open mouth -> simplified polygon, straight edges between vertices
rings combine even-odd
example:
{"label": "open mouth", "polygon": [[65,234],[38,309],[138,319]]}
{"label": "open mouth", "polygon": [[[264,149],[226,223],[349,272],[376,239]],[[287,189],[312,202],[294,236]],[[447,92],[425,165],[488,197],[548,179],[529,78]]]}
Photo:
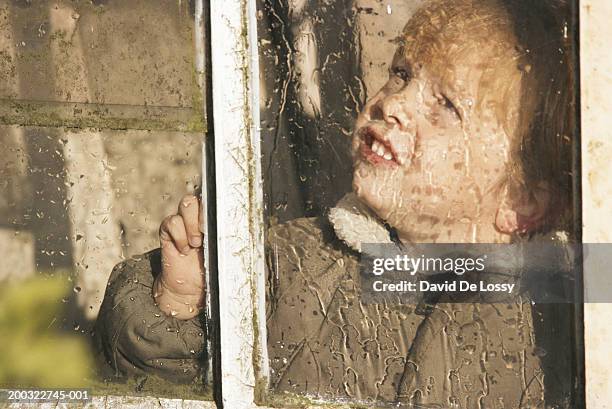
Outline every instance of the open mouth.
{"label": "open mouth", "polygon": [[386,141],[384,139],[383,135],[377,131],[374,127],[368,126],[361,133],[360,153],[363,158],[374,165],[381,165],[398,166],[399,162],[397,156],[394,151],[392,146]]}

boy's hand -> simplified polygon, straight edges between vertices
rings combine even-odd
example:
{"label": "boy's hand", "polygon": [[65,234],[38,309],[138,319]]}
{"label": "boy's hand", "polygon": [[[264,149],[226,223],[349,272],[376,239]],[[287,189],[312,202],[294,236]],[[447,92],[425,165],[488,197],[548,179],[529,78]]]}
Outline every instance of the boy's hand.
{"label": "boy's hand", "polygon": [[200,203],[197,197],[188,194],[180,201],[177,213],[166,217],[161,224],[159,232],[162,257],[162,272],[155,280],[153,287],[153,295],[161,310],[167,314],[180,319],[189,319],[195,317],[203,306],[205,290],[202,244],[203,237],[200,229],[202,218],[200,210]]}

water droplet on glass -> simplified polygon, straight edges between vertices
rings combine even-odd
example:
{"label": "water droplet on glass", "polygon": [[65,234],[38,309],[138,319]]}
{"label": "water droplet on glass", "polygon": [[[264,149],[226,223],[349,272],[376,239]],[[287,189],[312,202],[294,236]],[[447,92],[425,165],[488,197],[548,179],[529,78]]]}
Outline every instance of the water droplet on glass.
{"label": "water droplet on glass", "polygon": [[473,354],[475,352],[476,348],[474,345],[468,345],[464,347],[464,350],[470,354]]}

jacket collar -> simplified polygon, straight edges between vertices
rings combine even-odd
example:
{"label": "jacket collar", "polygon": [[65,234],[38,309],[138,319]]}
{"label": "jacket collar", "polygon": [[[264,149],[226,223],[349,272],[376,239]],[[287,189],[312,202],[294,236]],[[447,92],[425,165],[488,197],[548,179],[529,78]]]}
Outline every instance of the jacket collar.
{"label": "jacket collar", "polygon": [[329,211],[328,218],[338,238],[345,242],[350,248],[357,252],[362,253],[362,243],[393,243],[391,236],[389,231],[381,219],[377,216],[365,205],[360,201],[354,193],[348,193]]}
{"label": "jacket collar", "polygon": [[[344,241],[352,250],[363,253],[362,244],[366,243],[389,244],[399,245],[392,238],[389,229],[379,217],[369,208],[359,200],[355,194],[352,192],[347,194],[329,211],[328,218],[332,226],[337,237]],[[521,239],[513,244],[518,244],[525,241],[550,243],[552,242],[558,245],[563,246],[569,243],[569,235],[563,231],[557,231],[546,234],[536,235],[528,239]]]}

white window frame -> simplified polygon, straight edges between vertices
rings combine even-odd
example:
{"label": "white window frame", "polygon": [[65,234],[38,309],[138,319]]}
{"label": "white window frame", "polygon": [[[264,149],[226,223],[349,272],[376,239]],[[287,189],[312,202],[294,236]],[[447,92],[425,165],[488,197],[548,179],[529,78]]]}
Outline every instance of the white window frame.
{"label": "white window frame", "polygon": [[[266,388],[269,372],[266,343],[264,246],[263,239],[263,212],[259,123],[259,76],[255,0],[211,0],[211,37],[216,170],[218,253],[221,353],[221,380],[223,407],[240,409],[256,406],[256,388]],[[612,131],[607,110],[612,104],[612,80],[606,73],[612,72],[612,58],[608,51],[608,39],[612,37],[612,27],[607,21],[612,14],[612,3],[608,0],[580,0],[581,88],[581,120],[583,241],[591,243],[612,243],[612,181],[606,176],[597,186],[590,182],[592,175],[612,175]],[[612,314],[612,304],[586,304],[584,311],[585,337],[585,371],[587,407],[593,409],[612,408],[612,349],[609,345],[612,334],[609,318]],[[596,150],[588,149],[594,144],[600,147]],[[585,277],[590,273],[585,265]]]}
{"label": "white window frame", "polygon": [[263,230],[263,199],[259,121],[259,75],[255,0],[212,0],[210,4],[212,83],[215,149],[217,228],[217,257],[220,338],[221,378],[213,381],[221,383],[222,401],[225,408],[238,409],[254,407],[257,388],[267,388],[268,368],[265,314],[265,276]]}

